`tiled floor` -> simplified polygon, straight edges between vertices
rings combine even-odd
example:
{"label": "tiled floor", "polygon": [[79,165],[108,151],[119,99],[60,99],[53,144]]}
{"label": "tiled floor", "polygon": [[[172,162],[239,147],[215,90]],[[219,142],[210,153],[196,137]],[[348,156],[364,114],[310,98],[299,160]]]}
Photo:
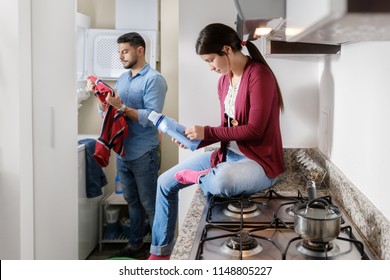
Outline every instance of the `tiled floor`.
{"label": "tiled floor", "polygon": [[104,244],[101,251],[99,250],[99,246],[96,247],[92,253],[88,256],[87,260],[100,260],[109,259],[109,258],[127,244],[119,243],[114,243],[112,244]]}
{"label": "tiled floor", "polygon": [[[87,260],[105,260],[110,259],[110,257],[116,253],[125,246],[126,246],[126,243],[105,243],[107,244],[103,244],[102,249],[103,250],[99,251],[99,246],[97,246],[94,250],[87,258]],[[151,244],[145,243],[147,252],[149,251],[148,249],[150,245]]]}

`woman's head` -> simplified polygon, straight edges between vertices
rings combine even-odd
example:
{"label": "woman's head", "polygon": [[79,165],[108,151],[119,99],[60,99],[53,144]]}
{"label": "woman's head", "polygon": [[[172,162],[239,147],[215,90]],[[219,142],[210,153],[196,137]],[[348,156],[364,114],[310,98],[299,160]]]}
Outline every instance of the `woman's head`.
{"label": "woman's head", "polygon": [[235,54],[243,56],[241,52],[242,47],[240,38],[234,29],[226,25],[218,23],[214,23],[208,25],[200,31],[199,36],[195,45],[196,52],[202,59],[208,63],[210,70],[211,70],[223,75],[229,73],[232,69],[234,62],[233,56]]}
{"label": "woman's head", "polygon": [[195,45],[196,53],[200,55],[215,53],[221,56],[225,54],[223,50],[223,46],[227,46],[231,47],[232,51],[240,51],[242,48],[241,41],[236,31],[232,28],[226,25],[218,23],[214,23],[208,25],[201,30],[198,38]]}
{"label": "woman's head", "polygon": [[212,23],[203,28],[200,32],[197,40],[195,46],[195,50],[198,55],[215,54],[222,56],[226,55],[226,46],[234,53],[241,52],[243,45],[245,45],[251,58],[252,59],[268,66],[265,60],[261,54],[258,49],[251,41],[243,42],[235,30],[229,26],[219,23]]}
{"label": "woman's head", "polygon": [[234,29],[226,25],[219,23],[212,23],[203,28],[200,32],[195,45],[196,54],[200,55],[210,65],[211,69],[221,74],[226,74],[226,73],[230,66],[230,60],[227,58],[227,63],[220,57],[227,56],[226,47],[230,48],[231,52],[235,53],[242,50],[243,45],[245,45],[251,59],[267,66],[271,71],[275,79],[276,84],[279,97],[279,108],[283,111],[284,107],[282,95],[276,78],[268,64],[256,46],[252,42],[248,41],[244,43],[240,38]]}

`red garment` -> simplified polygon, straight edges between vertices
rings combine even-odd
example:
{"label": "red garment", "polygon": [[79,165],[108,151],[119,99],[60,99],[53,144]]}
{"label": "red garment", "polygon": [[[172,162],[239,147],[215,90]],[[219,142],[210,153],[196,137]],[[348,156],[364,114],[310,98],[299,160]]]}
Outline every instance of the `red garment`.
{"label": "red garment", "polygon": [[274,178],[285,171],[284,162],[282,140],[281,136],[279,119],[280,115],[279,100],[275,79],[271,71],[265,65],[249,60],[242,75],[237,95],[235,106],[235,118],[238,122],[238,126],[228,127],[224,112],[224,101],[227,94],[230,81],[230,74],[226,74],[220,78],[218,86],[218,92],[221,109],[221,125],[218,127],[205,126],[205,141],[201,144],[204,146],[214,142],[221,141],[221,148],[213,153],[211,159],[211,163],[213,167],[224,160],[224,153],[228,141],[236,141],[240,150],[244,155],[260,164],[269,178]]}
{"label": "red garment", "polygon": [[[104,116],[101,130],[100,135],[96,142],[94,156],[95,159],[101,167],[106,167],[109,163],[110,153],[111,148],[119,155],[123,157],[125,154],[123,142],[128,135],[128,125],[124,116],[123,113],[119,112],[113,107],[110,105],[106,105],[103,116]],[[96,84],[96,88],[95,94],[105,105],[106,103],[105,97],[106,99],[107,94],[111,94],[114,96],[115,93],[113,89],[99,79],[93,76],[87,77]]]}
{"label": "red garment", "polygon": [[106,100],[107,94],[111,94],[113,97],[115,93],[113,89],[108,85],[98,78],[94,76],[90,75],[87,79],[90,79],[95,85],[94,89],[95,91],[95,96],[99,98],[100,101],[104,104],[106,104]]}
{"label": "red garment", "polygon": [[94,157],[100,166],[105,167],[109,164],[110,150],[112,149],[119,155],[123,157],[125,156],[123,141],[128,135],[128,126],[124,116],[113,107],[109,105],[110,106],[106,106],[106,110],[104,116],[101,132],[99,137],[96,143]]}

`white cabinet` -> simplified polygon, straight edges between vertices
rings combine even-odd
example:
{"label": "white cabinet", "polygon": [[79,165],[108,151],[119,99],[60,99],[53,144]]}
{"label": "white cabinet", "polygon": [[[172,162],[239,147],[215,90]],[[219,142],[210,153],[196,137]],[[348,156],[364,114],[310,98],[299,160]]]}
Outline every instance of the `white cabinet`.
{"label": "white cabinet", "polygon": [[115,0],[115,28],[125,30],[129,29],[148,30],[158,30],[159,18],[158,16],[159,12],[159,0]]}
{"label": "white cabinet", "polygon": [[[32,119],[33,135],[34,190],[32,197],[34,204],[34,231],[32,237],[34,244],[34,259],[56,260],[71,259],[78,259],[78,226],[77,155],[76,151],[77,143],[77,106],[74,93],[76,88],[76,38],[75,34],[76,26],[76,8],[75,1],[60,1],[39,0],[31,1],[32,67],[32,115],[24,115],[23,119]],[[20,81],[27,78],[19,76]]]}
{"label": "white cabinet", "polygon": [[76,91],[78,103],[78,108],[82,107],[81,101],[85,100],[89,98],[90,94],[86,89],[87,67],[87,33],[90,26],[90,17],[77,12],[77,38],[76,42],[77,56],[77,87]]}
{"label": "white cabinet", "polygon": [[76,87],[75,79],[76,75],[75,24],[76,1],[33,0],[35,1],[0,1],[0,13],[2,21],[0,31],[2,38],[0,45],[1,61],[1,94],[7,94],[7,104],[0,109],[0,152],[1,156],[0,173],[0,183],[1,195],[0,206],[1,234],[0,253],[1,259],[73,260],[78,258],[77,247],[77,155],[76,151],[77,129],[77,108],[74,94]]}

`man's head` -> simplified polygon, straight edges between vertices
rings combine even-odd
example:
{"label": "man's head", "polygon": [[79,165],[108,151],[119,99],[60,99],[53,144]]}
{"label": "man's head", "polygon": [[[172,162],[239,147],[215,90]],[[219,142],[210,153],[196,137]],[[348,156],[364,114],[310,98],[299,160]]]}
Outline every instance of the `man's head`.
{"label": "man's head", "polygon": [[122,35],[117,39],[118,47],[118,51],[120,59],[125,69],[129,69],[135,67],[142,67],[145,63],[145,49],[146,47],[145,42],[141,35],[135,32],[131,32]]}

